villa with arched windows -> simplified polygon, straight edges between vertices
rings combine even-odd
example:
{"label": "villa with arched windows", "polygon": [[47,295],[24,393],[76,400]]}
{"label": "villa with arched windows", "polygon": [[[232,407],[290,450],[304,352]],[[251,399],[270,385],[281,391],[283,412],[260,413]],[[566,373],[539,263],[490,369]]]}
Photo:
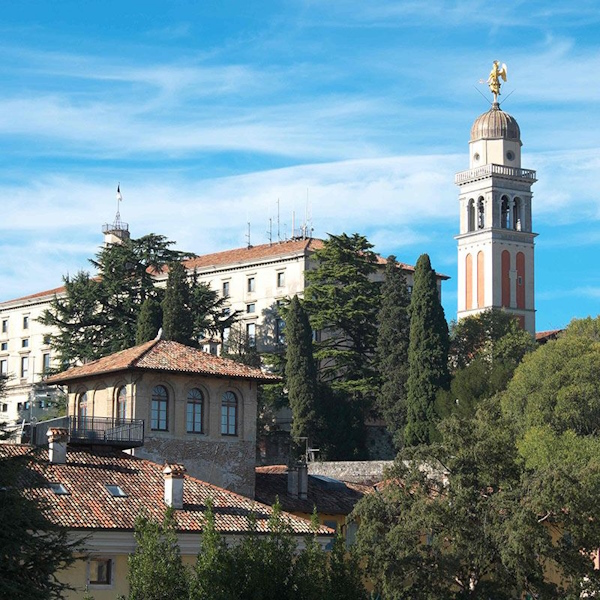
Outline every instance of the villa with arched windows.
{"label": "villa with arched windows", "polygon": [[262,383],[277,382],[278,376],[171,341],[155,340],[71,369],[48,378],[48,384],[65,385],[68,393],[69,442],[85,446],[127,448],[133,455],[157,462],[175,462],[184,464],[189,475],[250,497],[254,497],[254,474],[256,442],[257,386]]}

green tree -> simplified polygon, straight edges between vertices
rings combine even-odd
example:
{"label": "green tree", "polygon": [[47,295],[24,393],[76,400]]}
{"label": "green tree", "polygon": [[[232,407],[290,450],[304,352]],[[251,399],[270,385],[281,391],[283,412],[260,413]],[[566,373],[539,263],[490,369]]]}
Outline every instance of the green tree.
{"label": "green tree", "polygon": [[437,417],[435,409],[435,401],[438,390],[448,388],[450,381],[448,366],[449,334],[437,287],[437,278],[426,253],[419,257],[415,268],[413,289],[410,307],[410,331],[408,357],[409,370],[407,384],[407,423],[404,435],[406,445],[415,445],[421,443],[428,443],[434,439]]}
{"label": "green tree", "polygon": [[520,443],[511,422],[503,417],[497,399],[485,400],[473,418],[463,419],[451,417],[440,424],[441,442],[402,451],[380,492],[364,498],[354,510],[361,523],[357,538],[359,550],[381,594],[387,599],[513,599],[527,594],[541,598],[579,598],[583,589],[597,594],[600,581],[591,559],[600,531],[600,525],[595,517],[595,491],[600,483],[600,474],[597,447],[574,448],[571,440],[556,440],[555,435],[531,431],[532,439]]}
{"label": "green tree", "polygon": [[369,395],[372,391],[372,384],[375,378],[374,356],[377,340],[377,315],[380,299],[380,285],[372,280],[377,268],[377,256],[372,250],[372,246],[363,235],[331,235],[322,248],[314,253],[316,268],[306,273],[308,285],[305,291],[304,307],[308,313],[313,329],[321,331],[320,341],[315,344],[315,358],[320,361],[320,379],[333,387],[349,394]]}
{"label": "green tree", "polygon": [[377,404],[389,430],[394,435],[396,443],[400,446],[406,421],[406,385],[408,377],[408,354],[410,323],[409,311],[410,297],[404,272],[397,262],[395,255],[387,258],[384,283],[381,290],[382,296],[378,319],[379,324],[376,355],[381,383],[377,397]]}
{"label": "green tree", "polygon": [[317,371],[312,348],[312,332],[307,314],[298,297],[294,295],[286,312],[286,363],[285,372],[289,403],[292,410],[293,418],[291,434],[296,443],[300,437],[307,437],[314,438],[320,427],[319,419],[320,415],[318,403]]}
{"label": "green tree", "polygon": [[104,246],[90,262],[98,270],[98,277],[92,277],[86,273],[79,273],[73,280],[65,277],[65,295],[54,299],[40,319],[43,324],[56,328],[59,333],[52,338],[52,344],[61,360],[68,363],[95,359],[135,345],[138,318],[142,304],[147,298],[162,299],[163,290],[155,286],[155,276],[170,263],[193,255],[172,250],[173,243],[160,235],[150,234],[138,239],[125,240],[121,243]]}
{"label": "green tree", "polygon": [[172,509],[168,509],[162,523],[158,523],[142,515],[137,518],[134,535],[136,543],[136,550],[129,558],[128,563],[129,595],[127,600],[180,600],[188,596],[188,577],[181,558],[180,551],[177,541],[176,526]]}
{"label": "green tree", "polygon": [[162,302],[163,318],[163,338],[188,345],[198,344],[193,338],[193,320],[190,303],[190,288],[185,267],[179,262],[169,264],[169,272],[165,294]]}
{"label": "green tree", "polygon": [[142,344],[148,341],[155,339],[162,325],[162,311],[161,304],[154,298],[148,298],[142,303],[138,318],[136,332],[136,345]]}
{"label": "green tree", "polygon": [[235,596],[235,575],[233,558],[222,537],[216,529],[213,503],[209,498],[207,502],[206,521],[202,533],[200,548],[194,569],[191,575],[190,590],[190,600],[232,600]]}
{"label": "green tree", "polygon": [[[323,404],[324,422],[322,438],[327,441],[329,457],[339,459],[362,458],[366,455],[364,423],[372,407],[377,379],[377,372],[374,359],[377,340],[377,316],[380,300],[380,283],[373,281],[377,268],[377,257],[367,239],[359,234],[331,236],[314,255],[315,269],[306,273],[307,285],[303,305],[309,316],[311,326],[320,335],[314,345],[314,355],[318,365],[318,378],[323,387],[320,396]],[[340,440],[339,430],[342,426],[339,416],[343,422],[344,439]],[[329,418],[329,412],[335,413]]]}
{"label": "green tree", "polygon": [[572,429],[577,435],[597,435],[600,430],[600,380],[598,376],[600,369],[600,345],[598,333],[600,326],[600,317],[572,322],[561,337],[542,346],[526,357],[518,368],[502,396],[502,408],[522,433],[534,426],[548,425],[558,434]]}
{"label": "green tree", "polygon": [[60,571],[69,567],[76,559],[76,553],[81,550],[80,543],[71,541],[67,531],[54,523],[46,516],[44,504],[20,492],[23,486],[34,488],[41,485],[29,467],[37,459],[33,451],[25,455],[13,455],[8,452],[0,452],[0,597],[27,600],[52,600],[64,598],[66,592],[72,588],[60,580]]}

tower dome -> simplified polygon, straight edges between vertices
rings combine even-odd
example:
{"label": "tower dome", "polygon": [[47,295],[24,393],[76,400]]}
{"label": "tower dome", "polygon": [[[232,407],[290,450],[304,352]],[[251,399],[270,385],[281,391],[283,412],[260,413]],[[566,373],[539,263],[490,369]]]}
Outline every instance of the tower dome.
{"label": "tower dome", "polygon": [[498,102],[494,102],[491,109],[481,115],[475,120],[471,129],[470,141],[472,142],[483,139],[502,139],[516,141],[520,142],[520,129],[516,120],[509,114],[501,110]]}

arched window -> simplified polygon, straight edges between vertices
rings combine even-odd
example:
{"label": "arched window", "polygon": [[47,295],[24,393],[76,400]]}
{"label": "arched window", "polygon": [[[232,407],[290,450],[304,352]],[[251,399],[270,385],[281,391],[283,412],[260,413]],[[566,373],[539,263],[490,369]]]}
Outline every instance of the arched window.
{"label": "arched window", "polygon": [[470,199],[468,203],[467,214],[468,212],[467,218],[468,216],[468,231],[474,231],[475,229],[475,213],[474,200]]}
{"label": "arched window", "polygon": [[520,231],[522,227],[521,210],[521,199],[517,197],[514,200],[513,211],[512,224],[512,228]]}
{"label": "arched window", "polygon": [[477,225],[479,229],[483,229],[485,225],[484,198],[480,197],[477,204]]}
{"label": "arched window", "polygon": [[222,435],[231,435],[233,436],[237,435],[237,405],[238,407],[237,399],[234,393],[230,391],[225,391],[222,397],[221,416],[221,431]]}
{"label": "arched window", "polygon": [[127,394],[125,386],[121,386],[118,390],[116,398],[115,416],[117,423],[121,423],[125,421],[127,412]]}
{"label": "arched window", "polygon": [[203,433],[203,394],[198,388],[194,388],[189,391],[187,397],[186,420],[187,433]]}
{"label": "arched window", "polygon": [[85,392],[79,395],[77,401],[77,427],[81,430],[86,429],[87,424],[88,410],[88,404],[87,393]]}
{"label": "arched window", "polygon": [[166,431],[168,428],[168,392],[164,386],[159,385],[153,388],[151,406],[151,430]]}
{"label": "arched window", "polygon": [[509,228],[509,201],[506,196],[502,196],[501,211],[501,228]]}

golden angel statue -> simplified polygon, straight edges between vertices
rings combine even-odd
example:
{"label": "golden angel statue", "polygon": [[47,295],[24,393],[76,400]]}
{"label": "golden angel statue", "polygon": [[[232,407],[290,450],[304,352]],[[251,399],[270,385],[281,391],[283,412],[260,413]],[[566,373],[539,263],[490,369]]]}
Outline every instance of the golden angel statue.
{"label": "golden angel statue", "polygon": [[507,80],[507,66],[503,63],[501,67],[499,65],[499,61],[495,60],[493,64],[492,69],[488,78],[487,83],[490,89],[494,96],[494,102],[498,102],[497,98],[500,93],[501,83],[501,79],[506,82]]}

